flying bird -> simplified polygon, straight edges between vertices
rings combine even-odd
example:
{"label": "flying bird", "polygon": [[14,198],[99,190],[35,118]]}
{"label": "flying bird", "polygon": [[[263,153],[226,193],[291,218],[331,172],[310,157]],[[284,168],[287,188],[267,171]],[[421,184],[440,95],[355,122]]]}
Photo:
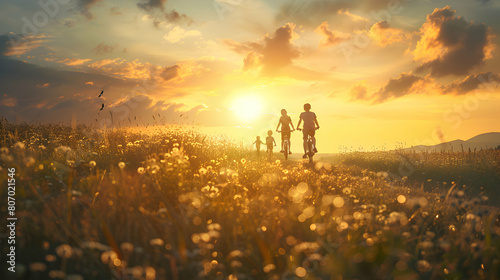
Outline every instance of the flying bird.
{"label": "flying bird", "polygon": [[102,106],[100,110],[101,111],[102,111],[104,107],[104,104],[102,102]]}
{"label": "flying bird", "polygon": [[102,90],[98,97],[101,97],[103,95],[103,91]]}

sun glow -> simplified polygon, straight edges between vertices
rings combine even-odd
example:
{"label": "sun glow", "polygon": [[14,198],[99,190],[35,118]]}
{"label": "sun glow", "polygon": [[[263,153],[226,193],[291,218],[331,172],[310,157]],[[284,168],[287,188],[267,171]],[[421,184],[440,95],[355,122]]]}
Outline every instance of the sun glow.
{"label": "sun glow", "polygon": [[255,119],[260,114],[262,106],[261,102],[259,98],[255,96],[247,95],[249,96],[244,96],[240,97],[233,102],[232,108],[234,112],[241,120],[246,121],[251,121]]}

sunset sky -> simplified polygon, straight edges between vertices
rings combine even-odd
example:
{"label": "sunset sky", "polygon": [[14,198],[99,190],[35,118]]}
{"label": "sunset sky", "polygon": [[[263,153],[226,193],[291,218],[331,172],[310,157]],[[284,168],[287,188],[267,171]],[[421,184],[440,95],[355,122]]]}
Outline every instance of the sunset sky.
{"label": "sunset sky", "polygon": [[[264,139],[267,129],[275,130],[281,109],[287,109],[295,126],[304,103],[310,103],[321,127],[317,134],[319,152],[339,152],[339,147],[390,149],[403,142],[407,146],[470,138],[480,133],[500,131],[500,49],[500,1],[486,0],[425,1],[369,0],[336,1],[260,0],[145,0],[137,1],[99,0],[2,0],[0,4],[0,115],[15,123],[65,122],[94,124],[100,127],[164,124],[186,124],[206,132],[223,133],[249,146],[258,134]],[[292,151],[300,151],[301,133],[292,134]],[[102,102],[106,107],[100,112]]]}

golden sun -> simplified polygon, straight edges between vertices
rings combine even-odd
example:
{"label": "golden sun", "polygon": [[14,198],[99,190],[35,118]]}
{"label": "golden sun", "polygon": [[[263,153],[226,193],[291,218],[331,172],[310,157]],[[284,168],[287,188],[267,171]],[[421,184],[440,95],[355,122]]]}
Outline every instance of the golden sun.
{"label": "golden sun", "polygon": [[233,103],[232,108],[237,116],[242,120],[248,122],[253,120],[260,114],[262,105],[260,100],[257,96],[246,95],[248,96],[243,96],[236,99]]}

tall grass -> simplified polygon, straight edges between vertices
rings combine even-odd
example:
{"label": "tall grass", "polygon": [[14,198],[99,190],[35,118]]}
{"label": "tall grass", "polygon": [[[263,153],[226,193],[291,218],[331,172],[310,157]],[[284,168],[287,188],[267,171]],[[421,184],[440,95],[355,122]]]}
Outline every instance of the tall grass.
{"label": "tall grass", "polygon": [[[18,269],[16,276],[20,279],[68,278],[73,279],[419,279],[493,279],[498,277],[500,231],[496,208],[476,205],[479,200],[469,199],[459,187],[449,193],[423,190],[405,181],[393,181],[387,173],[351,165],[318,162],[313,166],[296,163],[268,162],[234,144],[227,138],[206,136],[177,127],[151,130],[147,132],[126,130],[101,131],[81,126],[73,129],[57,125],[35,126],[2,124],[3,137],[0,155],[2,183],[7,179],[7,166],[17,169]],[[6,220],[6,209],[2,206],[0,219]],[[0,197],[6,202],[6,193],[3,187]],[[2,241],[2,252],[7,246]]]}

